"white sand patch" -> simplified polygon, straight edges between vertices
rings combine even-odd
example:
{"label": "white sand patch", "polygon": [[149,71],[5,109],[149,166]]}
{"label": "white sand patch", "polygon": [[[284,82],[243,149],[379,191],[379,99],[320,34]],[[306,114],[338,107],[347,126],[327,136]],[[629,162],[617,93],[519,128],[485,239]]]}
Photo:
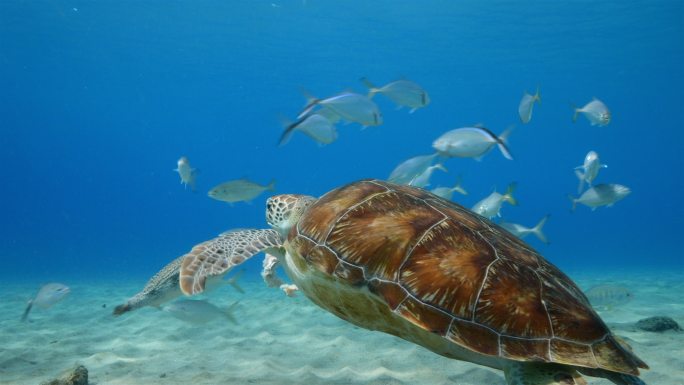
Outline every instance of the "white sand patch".
{"label": "white sand patch", "polygon": [[[0,384],[34,385],[57,375],[78,361],[89,369],[91,381],[97,384],[190,384],[194,385],[215,384],[414,384],[505,385],[502,373],[482,367],[441,357],[420,347],[391,336],[358,328],[319,309],[300,294],[295,298],[288,298],[278,290],[268,289],[259,281],[241,283],[247,292],[244,296],[227,287],[211,294],[210,300],[221,308],[241,299],[235,311],[239,326],[219,320],[202,325],[184,323],[163,312],[148,307],[116,319],[110,315],[115,305],[141,288],[144,282],[71,284],[72,292],[69,297],[49,310],[32,312],[29,323],[19,322],[26,301],[41,283],[8,286],[0,306]],[[650,385],[682,385],[684,377],[684,333],[648,333],[634,329],[630,324],[639,319],[657,315],[668,315],[684,326],[684,274],[667,274],[643,273],[639,275],[612,273],[612,275],[570,274],[584,288],[601,283],[615,283],[625,285],[634,291],[635,299],[631,303],[600,313],[651,367],[642,377]],[[588,379],[591,385],[609,385],[606,380]]]}

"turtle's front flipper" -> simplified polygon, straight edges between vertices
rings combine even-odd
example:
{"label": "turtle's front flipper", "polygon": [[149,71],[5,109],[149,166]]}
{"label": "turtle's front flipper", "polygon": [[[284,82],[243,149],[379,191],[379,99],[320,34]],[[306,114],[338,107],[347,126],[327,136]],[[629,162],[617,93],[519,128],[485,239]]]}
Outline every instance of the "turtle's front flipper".
{"label": "turtle's front flipper", "polygon": [[204,291],[207,278],[224,274],[234,267],[260,252],[270,250],[281,247],[282,243],[281,237],[277,231],[270,229],[257,230],[256,229],[229,231],[218,237],[194,246],[190,252],[183,256],[179,276],[179,282],[182,292],[187,295],[194,295]]}
{"label": "turtle's front flipper", "polygon": [[505,377],[508,385],[586,385],[587,383],[576,370],[571,367],[563,365],[547,363],[529,362],[510,362],[504,369]]}

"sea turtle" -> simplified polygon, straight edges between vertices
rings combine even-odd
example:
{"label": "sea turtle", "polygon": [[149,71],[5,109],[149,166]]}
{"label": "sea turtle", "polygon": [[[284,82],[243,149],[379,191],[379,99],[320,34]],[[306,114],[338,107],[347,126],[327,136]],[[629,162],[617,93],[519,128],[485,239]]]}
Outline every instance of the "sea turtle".
{"label": "sea turtle", "polygon": [[617,384],[644,384],[638,377],[640,368],[649,367],[616,339],[590,305],[582,291],[564,274],[521,240],[485,218],[422,189],[375,180],[361,180],[333,190],[318,198],[301,195],[278,195],[268,199],[266,217],[272,229],[255,231],[262,235],[244,239],[243,246],[229,252],[204,245],[185,255],[180,270],[180,287],[185,294],[195,294],[204,290],[205,280],[263,250],[274,253],[274,229],[282,236],[280,259],[288,275],[305,295],[320,307],[358,326],[391,334],[422,346],[440,355],[503,370],[509,385],[586,384],[579,373],[606,378]]}

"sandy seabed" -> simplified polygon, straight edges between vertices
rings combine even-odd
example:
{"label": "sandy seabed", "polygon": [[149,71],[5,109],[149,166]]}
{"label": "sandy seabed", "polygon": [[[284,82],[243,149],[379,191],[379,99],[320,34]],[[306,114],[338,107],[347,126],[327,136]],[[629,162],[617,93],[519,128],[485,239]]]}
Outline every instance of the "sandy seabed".
{"label": "sandy seabed", "polygon": [[[235,325],[221,319],[202,325],[188,324],[154,308],[145,308],[118,318],[111,316],[112,307],[139,290],[145,281],[63,282],[73,289],[69,297],[48,310],[37,309],[31,313],[30,322],[22,323],[19,319],[27,301],[43,282],[5,283],[0,304],[0,384],[36,384],[55,377],[78,362],[88,367],[91,384],[190,384],[194,385],[213,384],[396,384],[505,385],[502,372],[441,357],[423,348],[382,333],[366,331],[343,321],[315,306],[302,295],[291,298],[276,290],[266,288],[261,281],[241,282],[247,293],[242,295],[228,286],[210,294],[211,303],[225,307],[239,299],[235,314],[240,324]],[[639,319],[657,315],[670,316],[684,327],[684,272],[667,272],[613,273],[609,276],[577,273],[570,274],[583,289],[602,283],[611,283],[629,287],[636,296],[631,303],[600,313],[610,327],[631,344],[636,353],[650,365],[651,370],[643,371],[642,379],[649,385],[684,385],[684,332],[649,333],[637,330],[630,325]],[[587,378],[590,385],[606,385],[611,383],[601,379]]]}

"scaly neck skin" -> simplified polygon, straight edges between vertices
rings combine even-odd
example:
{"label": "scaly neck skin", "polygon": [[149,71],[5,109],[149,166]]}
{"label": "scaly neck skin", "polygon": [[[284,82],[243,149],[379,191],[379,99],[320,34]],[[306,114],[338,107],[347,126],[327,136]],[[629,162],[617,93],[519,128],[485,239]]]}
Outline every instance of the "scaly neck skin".
{"label": "scaly neck skin", "polygon": [[285,194],[272,197],[267,200],[266,220],[269,225],[279,232],[284,241],[287,240],[290,230],[299,220],[306,210],[317,198],[305,195]]}

